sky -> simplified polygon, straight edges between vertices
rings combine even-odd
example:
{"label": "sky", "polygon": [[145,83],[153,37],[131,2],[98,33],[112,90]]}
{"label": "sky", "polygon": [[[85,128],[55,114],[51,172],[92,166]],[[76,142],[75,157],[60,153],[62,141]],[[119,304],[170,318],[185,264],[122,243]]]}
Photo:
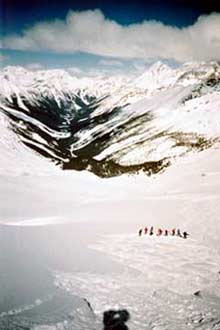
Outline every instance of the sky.
{"label": "sky", "polygon": [[56,1],[42,0],[2,0],[0,7],[0,27],[1,49],[0,60],[1,66],[12,65],[21,65],[31,69],[73,67],[79,72],[84,70],[93,72],[97,70],[105,72],[120,72],[126,70],[140,70],[158,60],[164,61],[174,66],[189,61],[220,60],[220,1],[214,0],[202,1],[190,0],[160,0],[144,1],[138,0],[134,1],[118,0],[107,1],[69,0]]}

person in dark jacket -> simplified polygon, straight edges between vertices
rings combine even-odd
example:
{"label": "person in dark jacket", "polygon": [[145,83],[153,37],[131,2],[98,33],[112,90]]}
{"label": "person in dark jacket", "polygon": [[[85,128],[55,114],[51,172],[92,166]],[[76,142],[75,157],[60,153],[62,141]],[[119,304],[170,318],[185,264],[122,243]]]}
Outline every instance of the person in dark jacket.
{"label": "person in dark jacket", "polygon": [[169,230],[165,229],[164,234],[164,236],[168,236],[168,231]]}
{"label": "person in dark jacket", "polygon": [[180,229],[177,229],[177,236],[182,237],[182,235]]}
{"label": "person in dark jacket", "polygon": [[140,231],[138,233],[140,237],[142,234],[142,228],[138,230]]}
{"label": "person in dark jacket", "polygon": [[183,233],[183,238],[186,239],[187,239],[187,235],[188,237],[189,235],[185,230]]}
{"label": "person in dark jacket", "polygon": [[154,234],[153,229],[154,231],[153,225],[150,229],[150,231],[149,235],[153,235]]}

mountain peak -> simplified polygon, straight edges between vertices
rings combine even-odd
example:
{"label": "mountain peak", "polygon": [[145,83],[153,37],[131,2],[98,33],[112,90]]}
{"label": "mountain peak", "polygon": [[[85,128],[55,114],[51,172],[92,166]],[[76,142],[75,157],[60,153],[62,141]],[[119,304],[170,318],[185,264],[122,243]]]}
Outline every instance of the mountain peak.
{"label": "mountain peak", "polygon": [[149,90],[153,90],[161,87],[164,85],[166,86],[170,84],[170,78],[173,82],[174,70],[164,63],[160,61],[159,61],[150,66],[150,68],[139,77],[136,81],[137,86],[141,88],[145,88]]}
{"label": "mountain peak", "polygon": [[157,71],[170,70],[171,68],[166,64],[161,61],[158,61],[154,63],[149,67],[148,72],[151,71]]}

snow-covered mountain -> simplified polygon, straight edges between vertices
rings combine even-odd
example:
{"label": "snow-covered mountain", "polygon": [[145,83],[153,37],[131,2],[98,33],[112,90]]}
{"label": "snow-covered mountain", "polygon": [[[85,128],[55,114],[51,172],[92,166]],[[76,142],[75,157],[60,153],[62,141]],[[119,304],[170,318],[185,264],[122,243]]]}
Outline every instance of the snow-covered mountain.
{"label": "snow-covered mountain", "polygon": [[139,77],[117,77],[77,78],[64,70],[41,70],[33,72],[20,67],[7,67],[0,72],[1,85],[0,90],[1,128],[3,136],[1,144],[1,154],[10,154],[15,141],[18,149],[24,148],[19,141],[44,156],[53,160],[64,169],[89,170],[102,177],[143,170],[149,174],[158,172],[173,162],[176,157],[184,155],[190,151],[199,151],[218,143],[220,136],[220,66],[217,62],[187,63],[177,69],[173,69],[158,61]]}
{"label": "snow-covered mountain", "polygon": [[[63,70],[31,71],[18,67],[7,67],[0,72],[0,211],[0,261],[1,269],[0,328],[44,330],[71,329],[81,330],[101,329],[103,312],[113,308],[127,309],[131,317],[128,323],[129,330],[219,330],[220,320],[219,253],[220,173],[219,169],[220,149],[220,67],[217,62],[204,63],[188,63],[175,70],[161,63],[156,63],[139,77],[117,77],[77,78]],[[137,236],[137,230],[145,226],[166,229],[179,228],[191,234],[186,240],[176,236]],[[141,172],[135,176],[119,174]],[[145,175],[165,170],[159,175]],[[69,168],[76,171],[61,171]]]}

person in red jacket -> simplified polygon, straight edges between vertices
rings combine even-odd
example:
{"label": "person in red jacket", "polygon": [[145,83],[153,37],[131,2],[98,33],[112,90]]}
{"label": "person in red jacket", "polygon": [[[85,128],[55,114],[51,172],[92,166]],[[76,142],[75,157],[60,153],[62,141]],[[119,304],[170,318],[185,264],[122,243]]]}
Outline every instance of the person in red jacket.
{"label": "person in red jacket", "polygon": [[160,227],[157,232],[157,236],[161,236],[163,232],[163,231]]}
{"label": "person in red jacket", "polygon": [[144,229],[144,234],[146,235],[148,231],[148,228],[146,226]]}
{"label": "person in red jacket", "polygon": [[174,227],[171,231],[171,235],[174,236],[175,236],[176,230]]}

